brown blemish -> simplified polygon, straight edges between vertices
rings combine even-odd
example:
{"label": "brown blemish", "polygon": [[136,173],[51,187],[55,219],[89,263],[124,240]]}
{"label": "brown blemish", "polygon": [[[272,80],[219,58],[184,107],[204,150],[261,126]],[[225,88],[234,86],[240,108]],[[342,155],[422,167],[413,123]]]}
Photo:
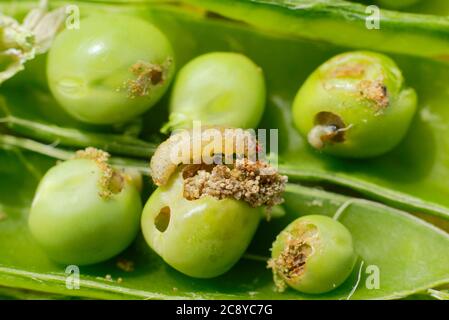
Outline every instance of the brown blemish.
{"label": "brown blemish", "polygon": [[215,165],[211,171],[202,170],[198,170],[194,176],[189,177],[184,180],[184,187],[183,196],[188,200],[195,200],[205,196],[211,196],[217,199],[231,198],[245,201],[253,207],[265,206],[270,207],[283,203],[282,193],[285,191],[285,185],[288,177],[280,175],[275,169],[265,162],[259,161],[252,161],[248,159],[237,159],[234,165],[230,166],[224,165]]}
{"label": "brown blemish", "polygon": [[102,174],[99,181],[99,189],[100,187],[99,195],[104,199],[110,198],[113,194],[117,194],[121,192],[124,186],[125,180],[122,174],[112,168],[108,163],[110,157],[109,153],[103,151],[92,147],[89,147],[84,150],[80,150],[76,152],[75,157],[77,159],[86,159],[95,161],[100,170]]}
{"label": "brown blemish", "polygon": [[284,291],[286,287],[286,281],[299,282],[304,272],[305,272],[307,260],[313,252],[312,244],[317,234],[317,230],[315,226],[311,225],[300,225],[297,229],[289,233],[285,245],[284,249],[277,258],[268,260],[268,268],[273,270],[274,277],[276,286],[279,291]]}
{"label": "brown blemish", "polygon": [[334,78],[341,78],[350,77],[357,78],[362,77],[365,73],[365,66],[361,64],[349,64],[345,65],[339,66],[332,72],[331,77]]}
{"label": "brown blemish", "polygon": [[374,81],[364,80],[359,83],[358,87],[360,94],[363,98],[367,99],[375,103],[378,109],[381,110],[387,108],[389,104],[388,92],[387,88],[382,81],[378,80]]}
{"label": "brown blemish", "polygon": [[274,262],[276,266],[277,272],[281,273],[283,277],[289,280],[293,280],[298,278],[303,274],[305,267],[306,261],[312,250],[309,244],[308,244],[301,239],[289,239],[284,250]]}
{"label": "brown blemish", "polygon": [[131,65],[130,72],[137,78],[130,80],[126,81],[124,85],[128,92],[128,97],[133,98],[140,97],[149,95],[150,92],[153,87],[160,85],[165,82],[167,75],[168,70],[172,62],[172,59],[167,59],[162,65],[158,64],[153,64],[143,61],[139,61],[132,66]]}

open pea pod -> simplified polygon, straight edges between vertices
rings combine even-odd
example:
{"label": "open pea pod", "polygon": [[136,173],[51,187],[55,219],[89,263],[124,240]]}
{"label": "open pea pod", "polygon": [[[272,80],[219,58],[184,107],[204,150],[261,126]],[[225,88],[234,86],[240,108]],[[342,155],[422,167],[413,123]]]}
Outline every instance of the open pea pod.
{"label": "open pea pod", "polygon": [[[148,248],[141,236],[120,256],[101,264],[80,268],[80,289],[65,285],[73,274],[73,269],[51,262],[31,238],[27,227],[28,207],[41,175],[54,163],[54,159],[31,153],[14,150],[0,152],[1,167],[0,198],[2,219],[0,223],[0,285],[64,295],[95,298],[115,298],[174,299],[179,298],[230,299],[389,299],[405,297],[439,285],[449,283],[449,235],[424,222],[405,213],[379,204],[363,200],[353,199],[314,189],[290,185],[286,195],[287,215],[276,221],[264,223],[255,238],[246,256],[228,273],[218,278],[207,280],[192,279],[173,270]],[[340,221],[346,225],[353,235],[357,252],[360,257],[360,263],[351,276],[341,287],[325,295],[308,296],[289,290],[282,294],[275,291],[270,272],[266,267],[264,256],[268,256],[271,243],[278,231],[300,214],[322,214],[332,216],[345,202],[348,208],[341,214]]]}
{"label": "open pea pod", "polygon": [[[356,190],[370,197],[408,211],[425,213],[449,219],[449,188],[445,182],[449,176],[449,166],[446,157],[449,147],[445,132],[449,116],[446,106],[449,94],[445,87],[449,77],[449,68],[446,64],[431,61],[442,58],[442,54],[420,52],[425,48],[446,51],[446,19],[433,16],[413,16],[390,12],[384,14],[392,17],[385,20],[386,25],[379,30],[367,30],[362,23],[365,16],[361,15],[352,23],[356,11],[360,13],[362,6],[342,1],[298,1],[296,6],[279,1],[275,2],[239,1],[226,2],[207,0],[193,3],[200,8],[193,10],[161,3],[146,7],[143,3],[120,6],[120,10],[145,17],[157,25],[167,34],[174,46],[179,67],[201,53],[213,51],[235,51],[245,53],[264,69],[267,78],[269,102],[262,127],[279,129],[281,171],[289,175],[291,180],[332,183]],[[320,154],[312,150],[292,126],[290,107],[295,93],[310,73],[325,60],[340,52],[353,49],[355,44],[364,48],[397,52],[426,57],[431,59],[415,58],[403,55],[392,55],[402,69],[409,85],[418,91],[420,109],[404,142],[391,153],[374,159],[359,161],[340,160]],[[346,27],[356,28],[361,34],[352,34],[352,43],[341,43],[334,37],[322,38],[329,35],[323,25],[312,33],[317,40],[326,40],[351,47],[345,48],[329,44],[300,40],[304,35],[301,26],[305,23],[313,25],[319,25],[327,21]],[[228,20],[211,18],[205,9],[279,33],[282,37],[255,30]],[[398,35],[420,38],[430,43],[425,46],[413,46],[414,50],[407,50],[397,41],[384,41]],[[80,12],[87,15],[97,12],[107,12],[118,8],[112,4],[95,4],[79,1]],[[163,112],[167,101],[163,101],[157,110],[150,110],[144,118],[145,127],[157,128],[158,124],[150,121],[151,114]],[[366,43],[357,40],[379,36],[385,46],[377,46],[374,40]],[[278,27],[274,22],[284,17],[292,30]],[[16,109],[23,109],[22,104],[31,104],[17,98],[11,98],[7,101],[17,101]],[[317,12],[328,12],[321,22],[314,20]],[[38,132],[27,132],[31,138],[41,139]],[[79,148],[83,143],[65,143]],[[21,7],[20,12],[28,10],[30,5]],[[1,92],[6,96],[15,94],[11,92]],[[53,2],[54,7],[65,2]],[[23,135],[23,131],[16,125],[17,131]],[[55,142],[58,136],[50,136]],[[32,77],[32,69],[28,77]]]}
{"label": "open pea pod", "polygon": [[[99,148],[108,152],[131,157],[149,158],[156,148],[156,145],[137,138],[132,134],[112,132],[110,128],[99,128],[91,126],[87,126],[72,119],[66,115],[47,92],[37,88],[27,87],[27,95],[21,95],[16,87],[8,88],[0,95],[0,124],[2,124],[15,133],[26,136],[39,141],[56,145],[74,148],[84,148],[88,146]],[[129,129],[138,126],[137,130],[140,130],[140,123],[133,123],[128,126]],[[25,109],[24,106],[33,106]]]}
{"label": "open pea pod", "polygon": [[[0,223],[0,285],[67,295],[100,298],[246,298],[264,299],[383,298],[401,298],[449,282],[448,257],[449,240],[447,234],[403,212],[371,202],[354,200],[343,213],[341,220],[354,234],[360,263],[348,281],[340,288],[326,295],[306,296],[290,291],[281,294],[274,292],[271,275],[263,260],[277,232],[299,214],[332,214],[350,198],[301,187],[291,187],[287,195],[288,214],[285,218],[262,225],[246,257],[226,275],[212,280],[198,280],[183,276],[162,262],[140,238],[121,256],[108,262],[90,267],[81,268],[81,285],[79,291],[66,288],[66,266],[57,265],[48,260],[30,237],[26,224],[29,206],[38,180],[55,160],[15,149],[23,148],[41,152],[42,148],[31,141],[7,138],[2,145],[14,151],[0,151],[0,209],[5,218]],[[165,32],[174,45],[179,67],[200,53],[212,51],[235,51],[245,53],[264,69],[269,89],[269,104],[262,127],[279,129],[282,170],[292,179],[325,182],[346,186],[401,208],[448,217],[448,188],[444,183],[449,173],[449,164],[445,157],[448,146],[444,133],[449,115],[446,111],[448,70],[444,64],[432,61],[438,52],[445,50],[444,36],[428,35],[436,28],[427,26],[420,37],[436,47],[405,52],[383,48],[388,51],[412,54],[432,59],[417,58],[395,55],[395,59],[404,71],[409,84],[418,90],[421,110],[404,144],[387,156],[365,162],[335,160],[313,152],[291,126],[290,105],[295,92],[312,70],[334,54],[352,49],[352,44],[336,43],[346,47],[301,40],[294,34],[275,30],[279,35],[258,31],[207,12],[203,5],[224,15],[231,12],[244,20],[245,16],[259,15],[258,20],[285,13],[281,2],[274,8],[269,7],[269,2],[241,1],[214,2],[196,1],[197,9],[158,2],[143,1],[117,6],[111,3],[95,4],[84,1],[77,2],[83,15],[117,10],[141,16],[153,22]],[[36,120],[23,109],[53,109],[50,94],[44,90],[38,91],[48,99],[28,101],[20,91],[2,87],[0,92],[18,120]],[[380,287],[367,285],[370,280],[367,266],[376,266],[380,273]],[[6,5],[7,11],[22,16],[34,2],[23,1],[15,7]],[[42,132],[20,129],[16,123],[10,130],[44,142]],[[62,121],[57,125],[75,128],[79,132],[89,134],[98,130]],[[134,262],[134,271],[127,272],[118,267],[119,261]],[[66,156],[53,146],[47,146],[46,151],[49,156]],[[22,73],[24,81],[35,78],[32,68]],[[66,140],[65,146],[77,148],[83,145]],[[440,18],[427,17],[429,21],[444,25]],[[146,127],[153,111],[142,117]],[[343,17],[350,6],[337,10]],[[52,5],[57,6],[66,2],[52,1]],[[241,8],[251,8],[250,14]],[[305,16],[314,12],[305,10]],[[24,88],[30,94],[34,89]]]}
{"label": "open pea pod", "polygon": [[[449,189],[446,180],[449,176],[449,163],[447,159],[449,144],[446,133],[449,121],[449,115],[447,111],[449,70],[445,60],[449,52],[449,19],[434,16],[405,14],[389,11],[382,11],[379,31],[366,29],[366,6],[343,1],[312,1],[308,0],[288,1],[239,1],[224,2],[212,0],[190,2],[231,19],[246,23],[286,38],[281,40],[270,37],[271,41],[292,45],[278,51],[282,45],[270,47],[264,51],[272,55],[270,61],[262,64],[271,82],[270,107],[267,112],[266,126],[281,129],[279,134],[284,145],[281,156],[281,171],[289,176],[291,181],[326,182],[357,190],[365,195],[409,211],[428,213],[449,220]],[[350,50],[356,48],[389,52],[404,72],[407,83],[418,91],[419,109],[407,137],[399,147],[384,156],[367,160],[342,160],[313,151],[292,126],[290,107],[295,93],[310,72],[336,51]],[[290,40],[304,38],[329,42],[339,46],[327,47],[323,45]],[[428,58],[414,58],[409,56]]]}
{"label": "open pea pod", "polygon": [[449,300],[449,290],[439,290],[429,289],[428,292],[430,295],[432,297],[438,300]]}
{"label": "open pea pod", "polygon": [[[341,46],[367,49],[419,56],[439,60],[448,61],[449,44],[447,40],[449,33],[449,20],[428,15],[422,15],[383,10],[378,15],[374,15],[377,11],[367,10],[367,6],[343,0],[257,0],[253,1],[239,0],[226,1],[212,0],[187,0],[187,1],[232,19],[250,24],[265,30],[292,37],[299,37],[328,42]],[[370,17],[380,19],[378,26],[371,24]]]}

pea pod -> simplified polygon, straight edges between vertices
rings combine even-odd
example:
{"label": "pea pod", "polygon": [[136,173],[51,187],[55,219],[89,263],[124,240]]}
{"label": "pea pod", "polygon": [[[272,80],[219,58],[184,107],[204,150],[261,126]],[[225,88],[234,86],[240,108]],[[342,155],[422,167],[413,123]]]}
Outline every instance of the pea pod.
{"label": "pea pod", "polygon": [[[21,153],[23,163],[17,153],[0,151],[0,161],[8,168],[0,167],[0,210],[6,217],[0,223],[0,285],[41,291],[57,294],[95,298],[146,298],[161,299],[165,298],[208,299],[248,298],[263,299],[322,299],[326,298],[345,299],[388,299],[405,297],[431,287],[449,283],[448,258],[449,236],[426,223],[400,211],[368,201],[354,199],[304,187],[290,186],[286,195],[287,214],[284,218],[262,226],[245,258],[229,272],[218,278],[205,281],[195,281],[171,269],[153,253],[148,251],[146,243],[141,237],[123,254],[107,263],[103,263],[89,268],[80,267],[80,290],[70,290],[66,288],[66,267],[52,263],[32,239],[26,226],[28,207],[39,179],[30,178],[30,167],[42,174],[54,163],[52,159],[27,152]],[[268,256],[271,243],[278,231],[300,214],[322,214],[331,216],[349,200],[350,204],[342,213],[339,219],[352,233],[356,252],[364,262],[362,268],[360,261],[348,281],[336,290],[324,295],[312,296],[300,294],[289,290],[282,294],[276,293],[273,289],[272,277],[264,261],[254,257]],[[380,271],[380,288],[376,289],[365,283],[371,284],[373,271],[369,266],[377,266]],[[134,270],[127,272],[117,266],[125,263],[132,264]],[[355,291],[351,294],[356,284],[359,270],[362,270],[361,279]],[[373,215],[378,223],[373,224]]]}
{"label": "pea pod", "polygon": [[[273,84],[268,95],[271,103],[262,126],[279,129],[279,135],[287,139],[280,142],[283,153],[280,158],[284,174],[288,174],[294,181],[310,181],[331,183],[354,189],[370,197],[409,211],[423,212],[441,217],[445,219],[449,219],[449,191],[440,175],[449,176],[445,155],[449,150],[445,132],[447,119],[445,102],[448,98],[446,86],[449,76],[448,67],[444,64],[430,62],[426,60],[402,56],[393,56],[403,71],[408,84],[417,90],[419,98],[418,114],[411,125],[409,133],[401,145],[388,155],[368,161],[343,161],[320,155],[314,155],[301,137],[297,135],[291,123],[291,114],[289,110],[293,95],[309,74],[324,61],[333,55],[335,48],[312,47],[299,41],[273,40],[279,46],[278,57],[282,57],[282,62],[273,63],[273,59],[258,64],[265,70],[269,82]],[[350,8],[363,8],[340,0],[334,6],[327,1],[299,1],[303,6],[294,7],[282,2],[259,2],[234,1],[238,6],[228,6],[218,1],[209,0],[200,3],[207,9],[230,18],[247,22],[280,34],[285,37],[304,36],[301,32],[312,29],[304,28],[303,20],[309,18],[313,21],[316,12],[328,13],[330,21],[339,24],[354,13]],[[400,37],[406,37],[418,32],[417,23],[421,26],[419,34],[432,44],[426,50],[438,47],[432,41],[437,39],[440,44],[449,45],[448,41],[441,35],[446,31],[447,20],[426,15],[422,21],[418,19],[408,20],[408,15],[400,15],[402,22],[406,21]],[[422,52],[415,52],[423,48],[410,48],[395,46],[396,41],[388,41],[390,48],[384,48],[371,38],[371,43],[362,42],[374,36],[360,23],[365,20],[359,17],[356,24],[348,23],[341,27],[356,28],[361,34],[353,34],[358,43],[345,44],[352,47],[359,46],[392,52],[412,54],[434,58]],[[373,34],[390,39],[395,39],[389,32],[388,26],[384,26]],[[314,38],[331,35],[333,43],[339,38],[320,29],[313,32]],[[291,74],[296,75],[296,79],[283,80],[283,68],[288,68]],[[256,61],[265,59],[246,46],[246,49]],[[431,19],[435,24],[435,29],[430,28],[423,32],[430,25],[423,22]],[[278,19],[282,19],[282,24],[270,25]],[[275,27],[289,25],[293,30]],[[300,52],[300,47],[307,47],[307,53]],[[449,52],[448,48],[442,48],[440,53]],[[385,19],[387,24],[395,20]],[[400,14],[389,12],[392,16]],[[298,52],[291,46],[297,46]],[[305,63],[298,64],[299,59]]]}
{"label": "pea pod", "polygon": [[[148,11],[142,12],[131,6],[125,8],[148,18],[165,33],[174,45],[177,59],[181,66],[205,50],[216,51],[237,50],[247,55],[263,68],[269,84],[268,100],[270,104],[266,111],[262,127],[279,129],[282,171],[290,175],[291,181],[309,181],[330,183],[354,189],[369,197],[408,211],[422,212],[447,219],[449,215],[449,191],[442,177],[449,177],[445,156],[448,151],[444,124],[447,119],[445,104],[449,96],[445,87],[449,78],[447,65],[430,62],[426,60],[400,56],[392,56],[403,72],[409,86],[416,89],[420,100],[418,111],[407,136],[401,145],[388,155],[365,162],[336,160],[329,157],[313,154],[291,124],[291,117],[289,109],[295,93],[306,78],[315,68],[340,51],[335,47],[292,39],[274,37],[254,31],[250,31],[229,21],[208,19],[193,20],[189,14],[171,7],[169,11]],[[80,1],[81,12],[106,12],[114,5],[90,6]],[[232,12],[239,13],[240,9],[253,4],[244,3]],[[215,35],[228,33],[233,41]],[[270,55],[260,48],[266,46],[270,48]],[[290,77],[286,79],[283,72],[290,69]],[[38,106],[45,110],[45,104],[43,100]],[[269,14],[279,13],[275,10],[268,10]],[[190,43],[176,39],[191,39]],[[7,97],[14,94],[8,92],[3,92]],[[267,5],[263,4],[260,10],[264,11]],[[174,16],[183,26],[175,22]],[[20,100],[14,95],[18,105]],[[439,19],[433,16],[426,19]],[[203,2],[207,5],[213,2]]]}
{"label": "pea pod", "polygon": [[[302,41],[278,28],[284,37],[271,36],[224,19],[205,18],[207,10],[191,13],[177,7],[160,5],[150,9],[141,4],[137,7],[130,4],[120,8],[150,20],[166,33],[175,45],[175,52],[180,65],[206,51],[238,51],[248,56],[264,69],[269,87],[268,95],[270,103],[262,125],[268,128],[279,128],[282,168],[294,180],[328,182],[361,191],[366,195],[410,211],[419,211],[447,217],[448,198],[447,179],[447,139],[445,134],[448,69],[443,64],[398,55],[394,56],[410,86],[416,88],[421,99],[418,113],[409,135],[401,146],[386,157],[374,159],[367,163],[352,161],[339,161],[311,152],[289,121],[292,97],[307,76],[324,61],[343,50],[334,46]],[[285,217],[261,228],[245,259],[236,265],[235,269],[216,280],[194,282],[170,269],[147,250],[142,238],[135,242],[131,248],[118,258],[90,269],[81,268],[81,289],[74,293],[84,297],[109,298],[284,298],[300,299],[312,297],[288,291],[281,295],[273,293],[271,275],[261,260],[269,254],[268,249],[277,232],[281,230],[300,213],[333,215],[345,203],[351,199],[303,187],[296,187],[287,194],[288,213]],[[315,298],[401,298],[448,282],[447,265],[448,235],[403,212],[368,201],[354,200],[342,213],[340,220],[353,233],[357,252],[362,260],[348,280],[338,290]],[[32,241],[23,223],[37,182],[45,171],[54,163],[54,159],[14,148],[0,151],[0,211],[6,216],[0,223],[0,285],[65,294],[75,294],[65,288],[66,273],[64,267],[53,265]],[[293,21],[288,17],[284,18],[281,14],[299,12],[267,3],[234,1],[242,5],[232,7],[233,2],[221,2],[220,6],[241,17],[241,8],[261,8],[251,11],[249,17],[266,22],[265,29],[276,24],[264,14],[281,16],[284,21]],[[35,104],[21,104],[18,92],[1,87],[1,94],[15,101],[18,109],[45,109],[51,100],[46,92],[41,92],[42,100],[37,99]],[[381,273],[380,289],[367,288],[369,266],[378,266]],[[117,8],[112,4],[100,5],[77,1],[82,12],[106,11]],[[439,33],[426,27],[419,36],[421,40],[431,34],[427,43],[438,43]],[[422,45],[411,49],[410,53],[427,57],[434,47]],[[343,6],[335,11],[339,27],[343,18],[352,13]],[[133,262],[135,273],[129,274],[118,267],[124,261]],[[403,30],[420,23],[409,20],[406,14]],[[389,42],[384,49],[393,53],[394,42]],[[427,17],[430,26],[440,18]],[[362,270],[359,284],[354,292],[359,270]],[[212,3],[207,0],[195,2],[200,6]],[[368,35],[366,30],[357,30],[356,34]],[[18,3],[18,8],[26,8],[27,3]],[[404,238],[390,236],[404,233]],[[60,150],[52,146],[47,146],[51,151]],[[21,139],[19,145],[30,146]],[[368,49],[373,44],[362,42]],[[285,79],[286,68],[291,76]],[[32,271],[29,267],[31,263],[36,267]],[[354,28],[351,23],[343,28]],[[393,248],[390,253],[382,248]],[[88,131],[83,127],[74,125],[81,130]],[[360,25],[360,18],[355,21]]]}
{"label": "pea pod", "polygon": [[114,134],[92,133],[83,131],[73,128],[61,127],[51,124],[41,123],[19,118],[10,115],[0,119],[0,123],[5,123],[15,131],[41,141],[49,143],[56,143],[60,145],[72,147],[84,147],[87,145],[100,148],[106,151],[113,152],[117,154],[123,154],[129,156],[147,157],[153,153],[155,149],[154,145],[141,140],[126,136]]}
{"label": "pea pod", "polygon": [[378,3],[383,6],[394,9],[398,9],[405,8],[409,7],[418,3],[421,0],[395,0],[391,1],[382,0],[378,0]]}
{"label": "pea pod", "polygon": [[[245,22],[263,29],[285,35],[325,41],[341,46],[370,49],[417,56],[438,60],[447,61],[447,55],[449,51],[449,43],[447,39],[449,32],[449,23],[446,19],[429,16],[404,13],[382,10],[378,16],[373,16],[374,11],[368,11],[365,5],[339,0],[300,0],[296,1],[258,0],[254,1],[234,0],[225,4],[218,0],[186,0],[223,15],[229,18]],[[370,15],[373,19],[380,18],[380,27],[367,27]]]}

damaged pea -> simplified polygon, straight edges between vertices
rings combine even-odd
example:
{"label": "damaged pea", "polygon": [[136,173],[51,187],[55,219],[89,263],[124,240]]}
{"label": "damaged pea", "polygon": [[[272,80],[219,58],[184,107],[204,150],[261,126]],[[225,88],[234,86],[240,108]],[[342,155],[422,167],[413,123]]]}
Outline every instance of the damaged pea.
{"label": "damaged pea", "polygon": [[296,127],[313,148],[332,155],[348,158],[367,158],[381,155],[395,148],[404,138],[410,127],[417,108],[417,96],[414,89],[406,87],[402,72],[393,60],[384,55],[371,52],[349,52],[337,56],[324,63],[308,78],[298,92],[293,104],[293,119]]}
{"label": "damaged pea", "polygon": [[68,264],[85,265],[97,263],[109,259],[124,250],[135,238],[139,230],[139,224],[142,207],[140,195],[134,184],[127,175],[118,170],[113,168],[107,163],[109,155],[103,151],[91,148],[79,152],[74,159],[63,162],[50,169],[41,180],[32,203],[28,223],[32,235],[36,241],[51,259],[59,263]]}
{"label": "damaged pea", "polygon": [[[241,158],[235,160],[232,164],[207,163],[189,164],[191,157],[184,159],[187,163],[170,162],[170,156],[178,144],[185,144],[173,136],[159,146],[151,162],[152,176],[155,183],[159,186],[149,199],[144,208],[141,223],[144,237],[149,246],[167,263],[177,270],[192,277],[201,278],[212,278],[227,272],[242,256],[252,240],[266,207],[273,207],[283,202],[282,195],[287,179],[266,163],[249,159],[248,152],[243,152]],[[201,148],[197,152],[204,155],[207,134],[205,129],[196,142]],[[234,154],[235,150],[224,150],[217,146],[210,150],[211,154],[227,152]],[[236,137],[230,134],[220,138],[227,141]],[[248,137],[245,132],[240,131],[241,137]],[[251,139],[246,143],[254,143]],[[224,132],[217,129],[217,133]]]}
{"label": "damaged pea", "polygon": [[325,216],[317,215],[309,215],[297,219],[287,226],[277,237],[272,247],[272,257],[268,263],[268,267],[272,269],[275,283],[278,290],[283,292],[288,286],[303,293],[316,294],[328,292],[338,287],[349,277],[356,263],[356,255],[351,234],[341,223]]}
{"label": "damaged pea", "polygon": [[168,88],[174,73],[175,65],[173,49],[167,37],[157,28],[144,20],[132,16],[95,14],[80,21],[82,27],[78,30],[65,30],[60,33],[55,40],[48,55],[47,66],[47,77],[52,94],[58,102],[70,115],[83,122],[100,125],[122,123],[130,120],[148,110],[158,102]]}

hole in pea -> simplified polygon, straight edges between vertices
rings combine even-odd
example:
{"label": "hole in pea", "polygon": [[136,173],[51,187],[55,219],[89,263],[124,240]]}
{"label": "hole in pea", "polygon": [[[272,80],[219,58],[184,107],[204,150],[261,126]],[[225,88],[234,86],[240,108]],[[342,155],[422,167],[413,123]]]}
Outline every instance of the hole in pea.
{"label": "hole in pea", "polygon": [[319,112],[315,117],[315,124],[317,125],[329,127],[334,127],[333,134],[331,134],[327,137],[321,137],[323,141],[328,140],[334,142],[344,142],[345,138],[345,131],[341,129],[347,128],[345,124],[339,116],[331,112]]}
{"label": "hole in pea", "polygon": [[170,220],[170,209],[168,206],[164,206],[166,207],[163,207],[155,218],[154,221],[155,226],[157,230],[161,232],[165,232],[167,230]]}
{"label": "hole in pea", "polygon": [[281,253],[281,260],[283,263],[283,267],[282,271],[287,279],[293,280],[301,276],[304,271],[307,260],[311,253],[312,249],[310,245],[297,239],[295,239],[288,242],[284,252]]}
{"label": "hole in pea", "polygon": [[116,172],[114,171],[109,182],[108,188],[113,194],[117,194],[121,192],[124,186],[125,181],[124,180],[123,176],[118,172]]}

